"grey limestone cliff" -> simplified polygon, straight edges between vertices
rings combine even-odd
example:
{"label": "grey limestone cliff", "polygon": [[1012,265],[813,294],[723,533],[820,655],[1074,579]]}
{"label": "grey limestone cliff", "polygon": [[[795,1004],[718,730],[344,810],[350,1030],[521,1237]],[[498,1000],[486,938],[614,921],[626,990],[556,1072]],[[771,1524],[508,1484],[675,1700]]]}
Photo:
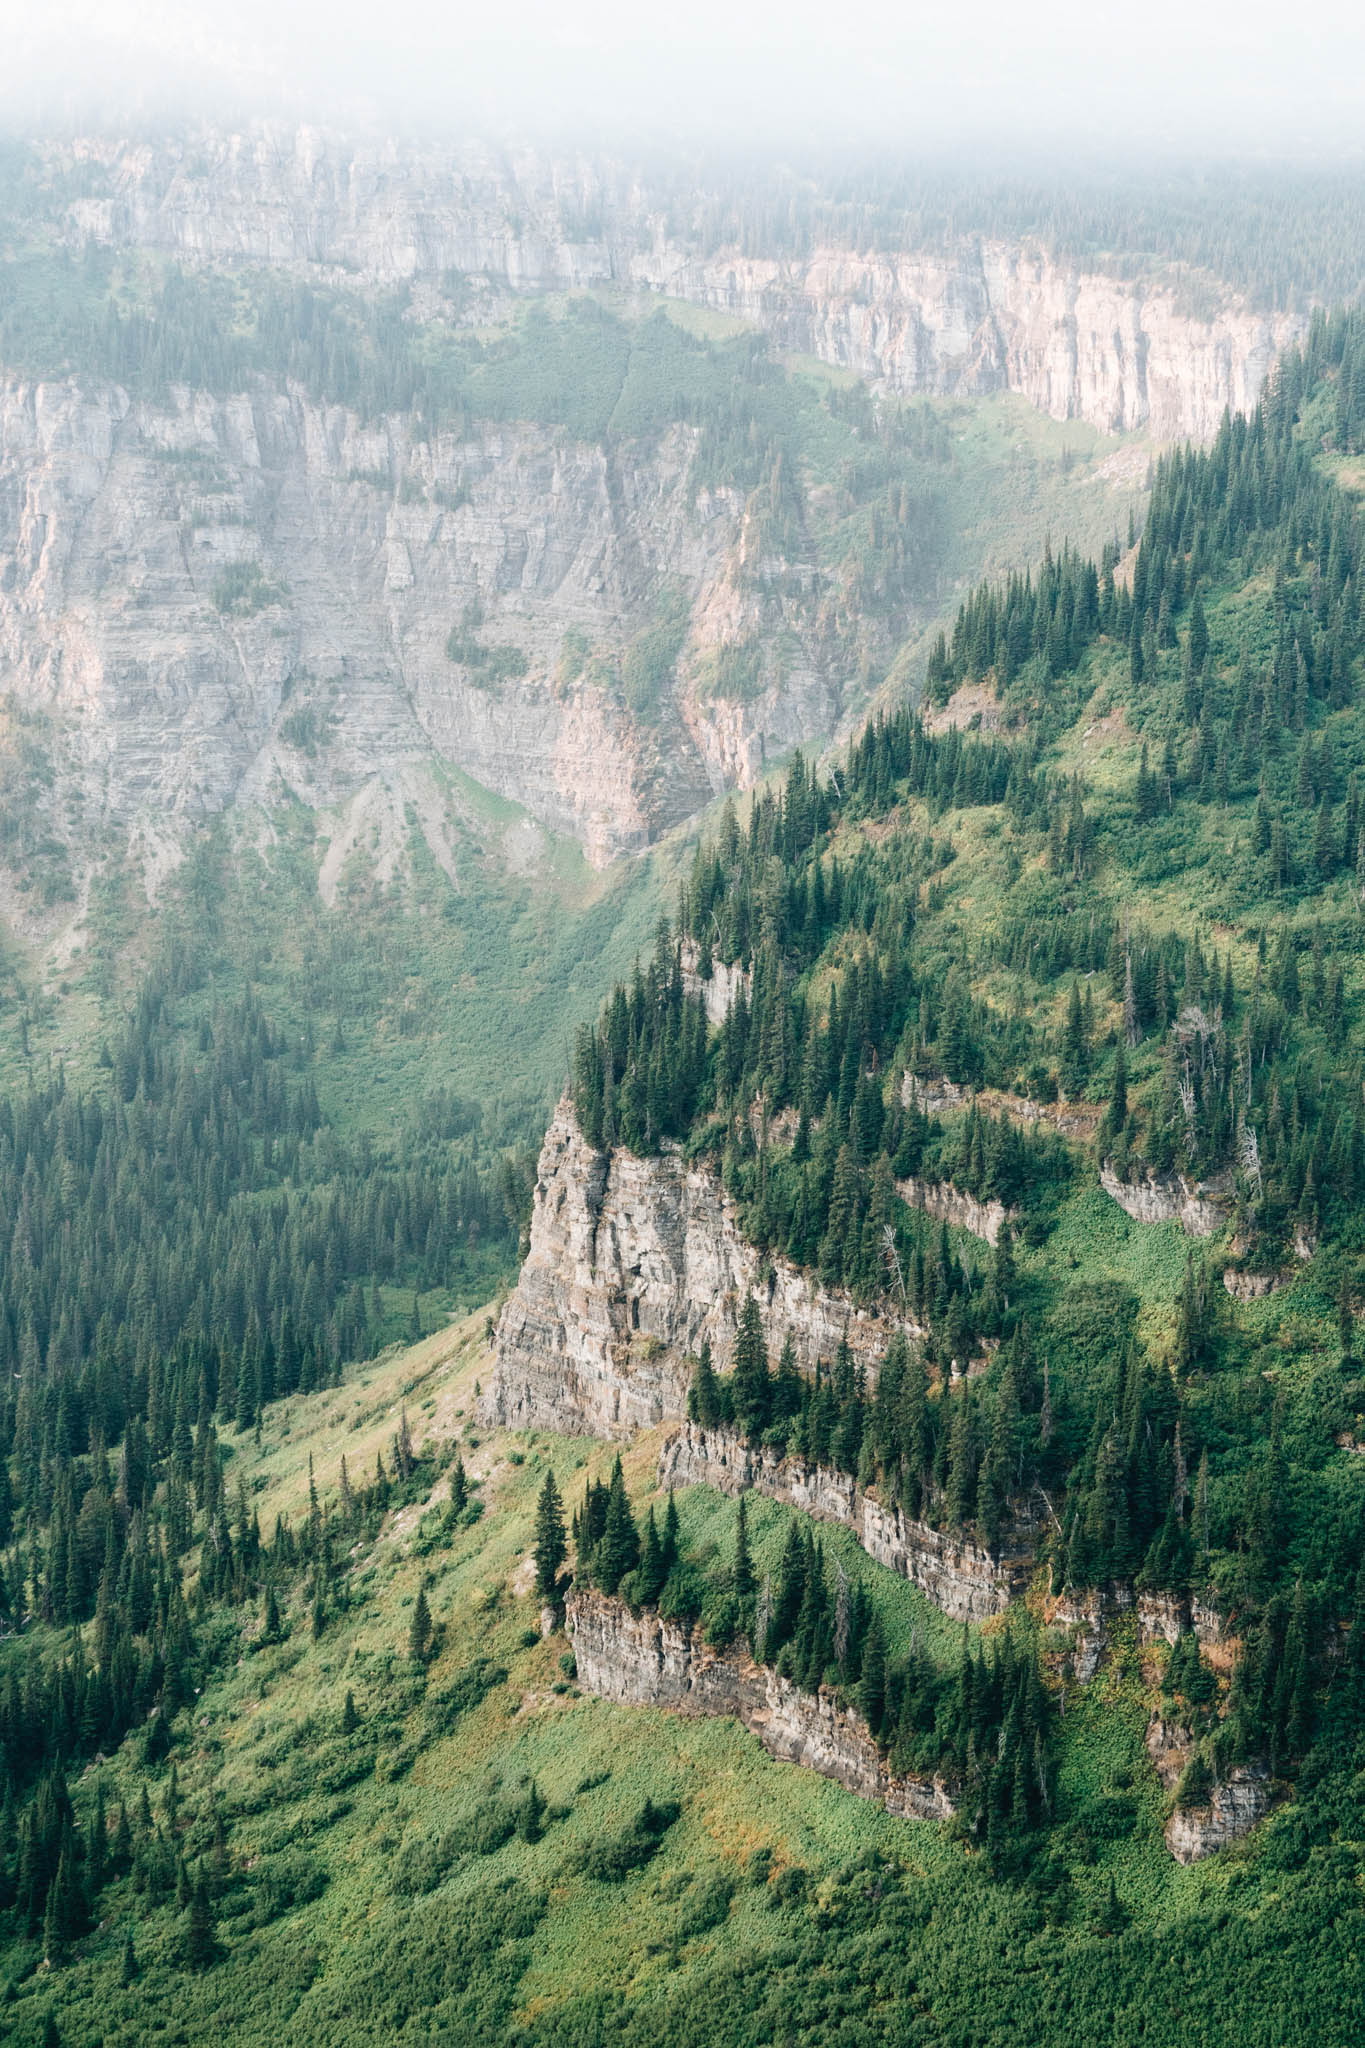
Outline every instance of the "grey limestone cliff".
{"label": "grey limestone cliff", "polygon": [[528,1255],[497,1326],[495,1379],[487,1403],[492,1418],[506,1426],[548,1426],[616,1436],[684,1415],[694,1356],[708,1339],[718,1367],[727,1363],[745,1293],[755,1292],[773,1351],[790,1336],[803,1369],[832,1358],[843,1338],[873,1379],[897,1325],[890,1317],[871,1314],[781,1259],[764,1261],[740,1231],[733,1204],[713,1172],[685,1162],[675,1149],[642,1159],[622,1149],[600,1153],[587,1144],[566,1098],[549,1126],[538,1164]]}
{"label": "grey limestone cliff", "polygon": [[[677,427],[617,471],[605,449],[515,426],[425,439],[403,418],[364,425],[349,411],[263,384],[233,399],[180,391],[157,405],[134,401],[117,386],[0,378],[0,692],[52,725],[64,815],[70,798],[86,824],[197,821],[231,804],[297,797],[316,808],[365,805],[387,790],[392,810],[431,811],[432,770],[450,762],[605,863],[695,813],[721,787],[753,781],[768,754],[830,731],[838,712],[812,622],[818,603],[737,584],[744,506],[729,491],[689,492],[693,432]],[[728,631],[770,629],[787,651],[782,665],[743,706],[690,692],[686,659],[649,719],[634,716],[591,664],[566,663],[565,647],[620,649],[666,587],[687,597],[694,647],[706,646],[718,612]],[[519,670],[495,681],[446,651],[453,627],[477,607],[479,645],[514,650]]]}
{"label": "grey limestone cliff", "polygon": [[1211,1236],[1226,1225],[1231,1215],[1232,1175],[1222,1174],[1197,1182],[1175,1173],[1161,1174],[1147,1173],[1137,1180],[1121,1180],[1108,1160],[1100,1168],[1100,1182],[1105,1191],[1132,1219],[1146,1223],[1177,1221],[1188,1236]]}
{"label": "grey limestone cliff", "polygon": [[1187,1865],[1211,1855],[1250,1832],[1269,1811],[1272,1795],[1271,1780],[1263,1765],[1246,1765],[1232,1769],[1225,1780],[1214,1785],[1207,1803],[1200,1807],[1174,1809],[1165,1826],[1165,1839],[1170,1852],[1180,1864]]}
{"label": "grey limestone cliff", "polygon": [[946,1820],[955,1809],[946,1783],[890,1773],[863,1719],[824,1690],[809,1695],[767,1667],[757,1665],[740,1645],[718,1649],[649,1609],[634,1616],[624,1602],[576,1588],[567,1601],[567,1624],[573,1643],[580,1685],[597,1696],[622,1703],[652,1705],[692,1716],[731,1715],[753,1732],[772,1757],[817,1771],[862,1797],[879,1800],[893,1815]]}
{"label": "grey limestone cliff", "polygon": [[667,1439],[660,1453],[658,1475],[661,1486],[704,1484],[734,1496],[750,1489],[799,1508],[814,1517],[851,1528],[868,1555],[916,1585],[937,1607],[954,1618],[980,1622],[1003,1612],[1026,1588],[1031,1568],[1031,1549],[1026,1530],[1010,1552],[997,1556],[983,1546],[937,1531],[858,1487],[851,1475],[793,1458],[780,1458],[768,1448],[751,1445],[733,1432],[685,1423]]}
{"label": "grey limestone cliff", "polygon": [[314,129],[263,129],[138,142],[88,135],[57,157],[80,164],[80,194],[65,205],[70,239],[150,246],[194,262],[276,264],[376,286],[436,284],[452,272],[507,291],[629,285],[733,314],[766,329],[783,349],[809,353],[907,394],[1020,393],[1045,412],[1125,433],[1143,428],[1159,439],[1212,436],[1224,412],[1253,406],[1276,354],[1303,323],[1254,311],[1234,290],[1207,280],[1204,307],[1191,311],[1173,280],[1126,281],[1054,256],[1038,244],[965,234],[935,247],[864,251],[826,242],[800,254],[706,243],[681,210],[625,164],[472,142],[451,151],[348,138]]}

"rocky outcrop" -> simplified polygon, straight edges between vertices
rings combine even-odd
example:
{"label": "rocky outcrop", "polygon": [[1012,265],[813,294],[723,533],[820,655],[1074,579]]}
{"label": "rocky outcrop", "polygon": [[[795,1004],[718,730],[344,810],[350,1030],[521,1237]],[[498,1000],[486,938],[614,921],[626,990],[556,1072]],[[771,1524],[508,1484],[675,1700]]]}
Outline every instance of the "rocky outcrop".
{"label": "rocky outcrop", "polygon": [[723,1023],[741,990],[747,999],[752,989],[752,973],[738,962],[729,963],[713,958],[709,972],[704,978],[698,971],[701,961],[701,951],[695,940],[685,938],[682,944],[682,969],[684,994],[702,998],[709,1023],[715,1028]]}
{"label": "rocky outcrop", "polygon": [[906,1107],[914,1105],[928,1115],[948,1115],[975,1105],[983,1112],[996,1116],[1004,1115],[1025,1130],[1045,1126],[1068,1138],[1092,1138],[1101,1113],[1096,1105],[1062,1100],[1046,1103],[1008,1091],[992,1089],[973,1090],[940,1077],[923,1077],[907,1072],[902,1079],[901,1098]]}
{"label": "rocky outcrop", "polygon": [[1290,1276],[1279,1272],[1256,1272],[1236,1267],[1224,1268],[1222,1279],[1225,1290],[1232,1298],[1244,1303],[1264,1298],[1287,1284]]}
{"label": "rocky outcrop", "polygon": [[1249,1764],[1231,1769],[1225,1781],[1214,1785],[1207,1806],[1176,1809],[1169,1817],[1164,1831],[1167,1847],[1178,1862],[1186,1866],[1217,1852],[1248,1833],[1268,1812],[1273,1798],[1270,1777],[1263,1765]]}
{"label": "rocky outcrop", "polygon": [[1003,1612],[1026,1588],[1031,1569],[1030,1531],[1020,1529],[1012,1552],[997,1557],[984,1547],[950,1536],[883,1504],[874,1494],[861,1490],[849,1474],[792,1458],[780,1458],[769,1448],[751,1445],[733,1432],[686,1423],[669,1437],[661,1449],[658,1471],[660,1486],[706,1485],[734,1496],[751,1489],[798,1508],[816,1518],[850,1527],[868,1555],[916,1585],[932,1603],[954,1618],[979,1622]]}
{"label": "rocky outcrop", "polygon": [[1232,1212],[1233,1178],[1229,1171],[1195,1183],[1176,1173],[1161,1175],[1148,1172],[1135,1181],[1121,1180],[1107,1160],[1100,1169],[1100,1185],[1132,1219],[1145,1223],[1176,1221],[1188,1236],[1211,1236],[1227,1224]]}
{"label": "rocky outcrop", "polygon": [[933,1181],[914,1176],[896,1182],[896,1192],[907,1205],[919,1209],[939,1221],[968,1231],[993,1246],[997,1241],[1002,1223],[1018,1214],[996,1200],[982,1202],[957,1188],[949,1181]]}
{"label": "rocky outcrop", "polygon": [[539,1160],[527,1259],[497,1326],[494,1382],[484,1405],[491,1420],[512,1427],[542,1426],[617,1436],[684,1415],[694,1356],[708,1340],[719,1368],[729,1358],[745,1293],[752,1291],[760,1302],[768,1343],[775,1353],[790,1335],[802,1369],[832,1358],[843,1338],[872,1380],[897,1326],[916,1335],[916,1326],[861,1309],[781,1259],[765,1261],[740,1233],[733,1203],[711,1171],[687,1164],[675,1149],[642,1159],[620,1148],[605,1154],[588,1146],[566,1097],[549,1126]]}
{"label": "rocky outcrop", "polygon": [[1109,432],[1145,429],[1159,439],[1211,439],[1226,407],[1238,412],[1253,406],[1277,353],[1303,326],[1293,319],[1256,314],[1231,293],[1211,319],[1182,314],[1174,292],[1088,274],[1034,246],[984,240],[958,244],[937,255],[915,250],[870,255],[825,246],[798,260],[725,252],[703,260],[667,243],[632,261],[632,274],[667,292],[750,320],[768,330],[784,349],[813,354],[904,394],[971,394],[1012,389],[1055,418],[1082,418]]}
{"label": "rocky outcrop", "polygon": [[[494,151],[478,142],[450,151],[348,140],[308,129],[198,134],[151,144],[85,137],[68,151],[79,163],[79,195],[66,203],[70,240],[141,244],[191,261],[269,263],[384,287],[402,284],[435,290],[450,272],[502,291],[579,288],[622,282],[738,316],[768,331],[781,348],[815,355],[905,394],[1017,392],[1056,418],[1083,418],[1106,430],[1209,439],[1225,411],[1253,406],[1277,352],[1303,325],[1292,317],[1260,315],[1230,289],[1205,281],[1210,310],[1188,311],[1171,281],[1126,282],[1055,257],[1036,245],[967,235],[934,248],[871,252],[826,244],[789,257],[775,250],[704,247],[674,205],[632,167],[587,158]],[[462,317],[486,315],[477,293]]]}
{"label": "rocky outcrop", "polygon": [[1130,1585],[1120,1582],[1103,1587],[1066,1591],[1049,1599],[1046,1610],[1049,1622],[1069,1632],[1073,1670],[1080,1681],[1088,1681],[1098,1667],[1113,1622],[1135,1611],[1138,1643],[1144,1646],[1161,1641],[1173,1646],[1180,1635],[1191,1630],[1204,1648],[1226,1642],[1226,1621],[1219,1611],[1187,1594],[1133,1590]]}
{"label": "rocky outcrop", "polygon": [[620,1703],[650,1705],[692,1716],[733,1716],[755,1735],[772,1757],[817,1771],[861,1797],[878,1800],[892,1813],[907,1818],[948,1819],[955,1809],[945,1782],[891,1774],[862,1718],[826,1690],[809,1695],[769,1668],[757,1665],[740,1644],[717,1649],[651,1609],[634,1616],[624,1602],[576,1587],[568,1597],[565,1614],[583,1689]]}
{"label": "rocky outcrop", "polygon": [[[427,439],[405,418],[364,425],[352,413],[267,384],[224,400],[182,390],[157,406],[132,401],[119,387],[0,378],[0,693],[51,721],[64,780],[52,814],[83,813],[86,827],[147,817],[161,831],[233,805],[292,797],[326,810],[387,790],[400,830],[409,804],[443,866],[449,862],[433,813],[442,766],[451,763],[605,863],[694,814],[724,783],[752,781],[767,755],[831,730],[839,708],[825,675],[819,593],[747,592],[744,630],[769,629],[783,641],[784,662],[742,706],[694,692],[689,679],[717,591],[732,594],[745,517],[737,494],[688,489],[694,430],[680,426],[623,462],[603,449],[539,430],[504,427]],[[688,645],[647,718],[627,710],[612,663],[653,616],[659,593],[682,588],[694,610]],[[497,676],[447,652],[453,627],[475,615],[481,623],[463,637],[478,650],[514,650],[513,672]]]}

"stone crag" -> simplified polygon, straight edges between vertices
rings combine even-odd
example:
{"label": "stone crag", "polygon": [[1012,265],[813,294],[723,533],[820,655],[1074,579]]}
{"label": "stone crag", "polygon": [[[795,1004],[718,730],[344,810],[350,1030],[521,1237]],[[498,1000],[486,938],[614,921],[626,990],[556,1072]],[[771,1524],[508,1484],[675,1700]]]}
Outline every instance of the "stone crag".
{"label": "stone crag", "polygon": [[1207,1806],[1174,1809],[1164,1828],[1166,1845],[1178,1863],[1187,1865],[1211,1855],[1250,1832],[1269,1811],[1272,1797],[1271,1780],[1263,1766],[1249,1765],[1233,1768],[1225,1781],[1214,1785]]}
{"label": "stone crag", "polygon": [[[1013,390],[1055,418],[1080,418],[1109,431],[1210,439],[1224,414],[1254,405],[1277,352],[1303,327],[1296,317],[1257,313],[1236,291],[1210,280],[1208,310],[1187,311],[1175,281],[1127,282],[1058,258],[1036,243],[967,235],[935,247],[867,252],[826,242],[798,255],[704,244],[676,205],[627,164],[470,144],[448,151],[282,128],[131,143],[112,137],[83,137],[67,153],[80,167],[80,194],[64,207],[69,239],[151,247],[190,262],[272,264],[346,283],[438,293],[447,273],[477,280],[484,293],[628,285],[721,311],[765,329],[781,349],[814,355],[905,395],[970,395]],[[455,309],[476,321],[486,309],[477,301]]]}
{"label": "stone crag", "polygon": [[1177,1221],[1188,1236],[1211,1236],[1227,1224],[1232,1212],[1233,1176],[1228,1172],[1197,1183],[1175,1173],[1160,1175],[1148,1173],[1136,1181],[1121,1181],[1108,1160],[1100,1168],[1100,1182],[1106,1193],[1134,1220],[1146,1223]]}
{"label": "stone crag", "polygon": [[790,1334],[802,1369],[832,1358],[843,1338],[873,1379],[897,1325],[891,1318],[871,1314],[782,1260],[765,1261],[741,1235],[733,1204],[712,1172],[686,1164],[675,1150],[640,1159],[621,1148],[605,1154],[588,1146],[566,1098],[549,1126],[539,1160],[527,1259],[497,1324],[495,1376],[485,1407],[491,1420],[513,1427],[541,1426],[621,1436],[668,1419],[683,1419],[694,1356],[708,1339],[718,1368],[727,1362],[745,1292],[755,1292],[774,1353]]}
{"label": "stone crag", "polygon": [[1016,1213],[997,1200],[980,1201],[945,1180],[933,1181],[915,1176],[896,1182],[896,1192],[908,1206],[917,1208],[937,1220],[968,1231],[993,1246],[997,1243],[1002,1224]]}
{"label": "stone crag", "polygon": [[906,1818],[947,1819],[953,1815],[953,1799],[945,1782],[893,1775],[888,1769],[863,1719],[824,1690],[809,1695],[767,1667],[757,1665],[740,1645],[718,1649],[650,1610],[634,1616],[623,1601],[576,1588],[568,1597],[566,1619],[577,1662],[579,1682],[588,1692],[619,1703],[650,1705],[693,1716],[733,1716],[751,1731],[774,1758],[815,1770],[862,1797],[880,1801],[889,1812]]}
{"label": "stone crag", "polygon": [[1112,1624],[1135,1612],[1137,1641],[1144,1646],[1162,1642],[1173,1646],[1182,1632],[1192,1631],[1204,1649],[1228,1644],[1226,1618],[1217,1610],[1185,1594],[1142,1591],[1135,1595],[1132,1586],[1119,1581],[1102,1588],[1070,1590],[1050,1596],[1045,1606],[1049,1623],[1070,1632],[1070,1657],[1075,1676],[1084,1683],[1094,1675],[1109,1638]]}
{"label": "stone crag", "polygon": [[[738,493],[688,490],[695,431],[679,426],[633,456],[624,480],[603,448],[515,425],[426,438],[405,418],[363,424],[354,413],[263,383],[235,398],[176,391],[157,405],[133,400],[119,386],[0,377],[0,693],[51,722],[63,784],[54,819],[73,797],[88,823],[195,823],[232,804],[296,798],[317,809],[369,803],[382,788],[401,823],[405,805],[431,812],[433,775],[450,762],[551,829],[577,838],[596,865],[644,846],[706,804],[717,790],[761,774],[766,755],[829,732],[839,714],[815,617],[819,600],[738,588],[745,509]],[[565,644],[620,651],[665,587],[687,597],[689,650],[648,721],[635,717],[590,664],[565,669]],[[772,628],[789,654],[742,706],[691,690],[689,662],[705,651],[717,607],[734,631]],[[502,650],[511,668],[491,682],[479,661]],[[475,617],[456,652],[447,649],[454,628]],[[434,855],[447,864],[439,832],[428,834]]]}
{"label": "stone crag", "polygon": [[751,1488],[820,1519],[849,1526],[868,1555],[916,1585],[937,1607],[954,1618],[979,1622],[1003,1612],[1026,1588],[1031,1568],[1031,1549],[1016,1548],[1012,1554],[998,1557],[982,1546],[949,1536],[882,1503],[845,1473],[792,1458],[779,1459],[770,1449],[751,1445],[733,1432],[686,1423],[668,1437],[660,1453],[658,1475],[661,1486],[703,1484],[734,1496]]}

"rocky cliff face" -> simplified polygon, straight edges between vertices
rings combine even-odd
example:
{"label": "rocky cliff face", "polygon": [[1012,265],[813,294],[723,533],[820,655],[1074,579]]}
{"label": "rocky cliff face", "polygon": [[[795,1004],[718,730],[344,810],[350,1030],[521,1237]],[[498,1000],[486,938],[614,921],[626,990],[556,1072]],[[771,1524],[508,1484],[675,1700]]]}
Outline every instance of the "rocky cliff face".
{"label": "rocky cliff face", "polygon": [[1190,313],[1168,284],[1122,282],[1054,259],[1040,248],[972,236],[936,248],[869,254],[827,245],[798,256],[704,247],[688,221],[621,165],[471,145],[452,153],[350,141],[302,128],[138,144],[89,137],[74,147],[86,193],[66,206],[71,239],[142,244],[192,261],[284,264],[382,285],[438,280],[452,271],[517,290],[629,283],[742,317],[767,330],[782,348],[810,353],[904,393],[975,394],[1012,389],[1057,418],[1083,418],[1106,430],[1208,438],[1226,409],[1254,404],[1276,352],[1297,331],[1294,320],[1257,315],[1233,292],[1212,287],[1214,311]]}
{"label": "rocky cliff face", "polygon": [[1001,1227],[1011,1212],[998,1200],[982,1202],[960,1190],[947,1181],[931,1181],[915,1176],[896,1182],[896,1192],[907,1205],[918,1208],[937,1220],[965,1229],[993,1246],[997,1242]]}
{"label": "rocky cliff face", "polygon": [[[617,649],[651,616],[652,592],[681,583],[699,615],[733,581],[744,508],[729,492],[688,494],[691,432],[679,427],[618,474],[604,450],[530,430],[498,429],[471,441],[417,439],[399,418],[364,428],[351,413],[266,387],[228,401],[184,393],[162,408],[132,403],[120,389],[0,380],[0,692],[50,717],[84,824],[142,819],[158,832],[232,804],[293,794],[314,805],[347,804],[385,790],[400,821],[408,803],[424,821],[436,809],[433,770],[449,761],[606,862],[692,814],[725,782],[751,780],[767,754],[830,730],[837,708],[797,615],[781,597],[751,601],[777,606],[790,655],[783,674],[743,706],[702,701],[677,680],[648,717],[634,716],[591,665],[566,663],[565,644]],[[516,649],[524,672],[496,681],[447,654],[447,637],[472,605],[480,609],[479,646]]]}
{"label": "rocky cliff face", "polygon": [[1202,1646],[1224,1645],[1228,1639],[1226,1618],[1217,1610],[1186,1594],[1142,1591],[1135,1596],[1131,1586],[1120,1582],[1097,1588],[1064,1592],[1049,1599],[1045,1610],[1051,1623],[1069,1631],[1072,1667],[1077,1678],[1087,1682],[1098,1667],[1112,1624],[1135,1609],[1138,1643],[1143,1646],[1163,1642],[1172,1647],[1181,1633],[1191,1630]]}
{"label": "rocky cliff face", "polygon": [[1172,1855],[1183,1865],[1188,1865],[1218,1851],[1249,1832],[1269,1812],[1272,1790],[1268,1773],[1262,1766],[1248,1765],[1231,1770],[1226,1781],[1215,1785],[1205,1807],[1174,1810],[1165,1826],[1165,1840]]}
{"label": "rocky cliff face", "polygon": [[719,1367],[728,1361],[745,1292],[757,1294],[769,1344],[776,1353],[790,1334],[803,1369],[832,1358],[843,1337],[873,1379],[896,1325],[870,1314],[780,1259],[765,1264],[741,1235],[730,1199],[711,1172],[687,1165],[674,1151],[643,1159],[622,1150],[600,1154],[587,1145],[566,1099],[552,1120],[540,1155],[527,1260],[499,1321],[489,1414],[502,1425],[553,1427],[613,1436],[684,1415],[694,1356],[707,1339]]}
{"label": "rocky cliff face", "polygon": [[1100,1185],[1132,1219],[1147,1223],[1177,1221],[1189,1236],[1212,1236],[1228,1222],[1232,1205],[1232,1174],[1221,1174],[1203,1182],[1194,1182],[1174,1173],[1163,1175],[1148,1173],[1135,1182],[1121,1181],[1108,1161],[1100,1169]]}
{"label": "rocky cliff face", "polygon": [[754,1733],[773,1757],[818,1771],[862,1797],[880,1800],[890,1812],[904,1817],[947,1819],[955,1810],[945,1783],[895,1776],[886,1768],[864,1720],[824,1691],[808,1695],[770,1669],[756,1665],[740,1645],[718,1650],[648,1610],[634,1617],[624,1602],[575,1588],[567,1601],[567,1622],[577,1660],[579,1684],[598,1696],[623,1703],[651,1705],[694,1716],[731,1715]]}
{"label": "rocky cliff face", "polygon": [[686,1423],[669,1437],[661,1451],[658,1470],[660,1486],[704,1484],[734,1496],[751,1489],[794,1506],[817,1518],[850,1527],[869,1556],[914,1583],[941,1610],[957,1619],[979,1622],[1001,1613],[1026,1589],[1030,1568],[1029,1546],[998,1558],[984,1548],[944,1534],[893,1509],[859,1488],[848,1474],[791,1458],[779,1459],[771,1450],[751,1445],[733,1433]]}

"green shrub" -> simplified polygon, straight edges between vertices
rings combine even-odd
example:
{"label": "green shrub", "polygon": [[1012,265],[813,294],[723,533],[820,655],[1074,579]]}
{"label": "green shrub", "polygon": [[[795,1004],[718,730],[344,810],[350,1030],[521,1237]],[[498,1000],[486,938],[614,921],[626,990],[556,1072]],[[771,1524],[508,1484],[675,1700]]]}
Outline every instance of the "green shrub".
{"label": "green shrub", "polygon": [[226,566],[214,580],[212,600],[217,610],[225,616],[246,617],[283,602],[288,595],[288,584],[268,581],[259,560],[236,561]]}

